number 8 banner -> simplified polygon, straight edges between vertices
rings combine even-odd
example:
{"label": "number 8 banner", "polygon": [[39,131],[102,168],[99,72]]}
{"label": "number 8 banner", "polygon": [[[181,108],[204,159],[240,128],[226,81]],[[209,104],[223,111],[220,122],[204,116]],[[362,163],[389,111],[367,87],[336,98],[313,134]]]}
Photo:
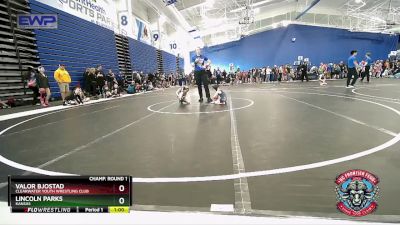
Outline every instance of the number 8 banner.
{"label": "number 8 banner", "polygon": [[120,29],[120,34],[125,35],[132,38],[137,39],[136,33],[137,33],[136,23],[133,23],[132,16],[129,15],[128,11],[120,11],[118,14],[119,27]]}

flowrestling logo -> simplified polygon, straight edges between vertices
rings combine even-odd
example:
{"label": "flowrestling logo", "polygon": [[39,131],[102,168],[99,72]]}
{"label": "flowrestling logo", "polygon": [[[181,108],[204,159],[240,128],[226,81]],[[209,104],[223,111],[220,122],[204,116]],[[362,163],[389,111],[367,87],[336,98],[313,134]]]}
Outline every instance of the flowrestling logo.
{"label": "flowrestling logo", "polygon": [[58,19],[57,14],[18,14],[17,17],[17,27],[21,29],[57,29],[58,27]]}
{"label": "flowrestling logo", "polygon": [[378,197],[379,188],[377,185],[379,182],[379,178],[373,174],[367,171],[363,170],[350,170],[341,174],[337,177],[335,181],[336,185],[337,205],[337,209],[345,214],[350,216],[357,217],[365,216],[374,212],[378,205],[376,201]]}

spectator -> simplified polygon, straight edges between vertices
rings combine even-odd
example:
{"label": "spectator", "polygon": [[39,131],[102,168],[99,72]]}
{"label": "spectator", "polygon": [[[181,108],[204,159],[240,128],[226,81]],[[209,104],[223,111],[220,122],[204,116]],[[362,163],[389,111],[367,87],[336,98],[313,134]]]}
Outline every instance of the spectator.
{"label": "spectator", "polygon": [[88,88],[87,91],[88,92],[90,96],[97,98],[97,88],[96,73],[96,69],[94,68],[90,68],[89,71],[87,78],[87,84],[86,84]]}
{"label": "spectator", "polygon": [[223,80],[222,73],[219,67],[218,67],[216,71],[216,74],[217,84],[221,84]]}
{"label": "spectator", "polygon": [[339,65],[338,64],[334,64],[333,69],[333,78],[336,79],[341,79],[341,69]]}
{"label": "spectator", "polygon": [[185,78],[184,79],[184,74],[180,72],[178,74],[178,83],[181,88],[183,85],[186,85]]}
{"label": "spectator", "polygon": [[136,86],[133,80],[132,83],[128,85],[127,89],[127,93],[130,94],[134,94],[135,92]]}
{"label": "spectator", "polygon": [[154,87],[151,81],[148,81],[147,90],[147,91],[151,91],[154,90]]}
{"label": "spectator", "polygon": [[37,81],[37,85],[39,89],[40,97],[40,101],[42,106],[44,107],[48,107],[49,105],[49,101],[51,94],[49,82],[48,78],[45,73],[45,69],[43,66],[39,66],[41,67],[38,67]]}
{"label": "spectator", "polygon": [[36,77],[37,75],[33,67],[32,66],[28,66],[28,69],[24,75],[25,76],[23,76],[26,81],[28,88],[33,92],[32,96],[33,100],[32,101],[32,105],[34,105],[38,104],[39,89],[37,86],[37,81]]}
{"label": "spectator", "polygon": [[60,64],[58,69],[54,72],[54,78],[58,84],[60,90],[61,98],[62,96],[63,105],[67,105],[66,98],[69,94],[69,86],[71,82],[71,78],[68,72],[65,68],[65,66],[64,64]]}
{"label": "spectator", "polygon": [[124,88],[124,77],[122,73],[120,73],[116,75],[116,79],[119,89],[118,93],[122,93]]}
{"label": "spectator", "polygon": [[269,65],[266,69],[266,82],[271,82],[272,80],[272,76],[271,78],[272,71]]}
{"label": "spectator", "polygon": [[222,73],[223,82],[224,80],[226,82],[227,77],[227,73],[225,69],[224,69]]}
{"label": "spectator", "polygon": [[346,73],[346,67],[343,61],[342,60],[339,64],[340,70],[340,79],[347,77],[346,75],[345,77]]}
{"label": "spectator", "polygon": [[153,83],[157,82],[156,81],[156,78],[154,74],[152,73],[151,72],[148,76],[148,80],[152,82]]}
{"label": "spectator", "polygon": [[96,81],[97,85],[98,93],[99,94],[101,98],[105,98],[105,92],[104,87],[106,83],[105,79],[106,79],[102,70],[102,66],[101,65],[97,67],[96,72]]}
{"label": "spectator", "polygon": [[109,90],[113,89],[113,83],[115,76],[115,75],[112,71],[110,68],[106,77],[106,80]]}
{"label": "spectator", "polygon": [[278,69],[278,82],[281,82],[283,77],[283,66],[281,65]]}
{"label": "spectator", "polygon": [[89,72],[90,68],[86,68],[84,73],[83,74],[83,85],[82,85],[86,93],[90,93],[90,82],[88,80]]}
{"label": "spectator", "polygon": [[306,78],[306,81],[309,82],[308,73],[307,63],[302,63],[301,67],[300,65],[301,75],[301,81],[304,82],[304,78]]}

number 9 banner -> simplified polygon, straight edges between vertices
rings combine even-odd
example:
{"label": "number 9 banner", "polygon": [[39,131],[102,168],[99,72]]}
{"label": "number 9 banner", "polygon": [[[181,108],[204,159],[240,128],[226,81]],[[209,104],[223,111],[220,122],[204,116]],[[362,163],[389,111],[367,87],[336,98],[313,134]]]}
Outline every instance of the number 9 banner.
{"label": "number 9 banner", "polygon": [[160,42],[161,37],[159,31],[157,30],[153,30],[152,33],[152,38],[153,46],[154,46],[158,48],[160,47],[161,40]]}

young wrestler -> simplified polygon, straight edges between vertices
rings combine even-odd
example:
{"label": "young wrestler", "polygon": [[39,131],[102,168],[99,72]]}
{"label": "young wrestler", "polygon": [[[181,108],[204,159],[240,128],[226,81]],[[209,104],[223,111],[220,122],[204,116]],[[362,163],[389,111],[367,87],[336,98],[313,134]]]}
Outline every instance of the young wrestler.
{"label": "young wrestler", "polygon": [[43,66],[39,66],[38,69],[38,73],[36,77],[37,87],[39,88],[40,98],[41,105],[44,107],[48,107],[49,105],[49,100],[51,96],[49,80],[45,73],[45,69]]}
{"label": "young wrestler", "polygon": [[73,95],[74,93],[74,98],[77,104],[81,104],[85,103],[83,101],[85,98],[84,94],[79,84],[77,84],[74,90]]}
{"label": "young wrestler", "polygon": [[216,92],[213,97],[213,99],[212,97],[213,101],[212,104],[214,104],[225,105],[227,100],[227,98],[226,93],[222,90],[221,89],[219,85],[214,85],[212,86],[213,88]]}
{"label": "young wrestler", "polygon": [[176,94],[178,99],[181,104],[186,103],[186,104],[190,104],[189,98],[188,96],[189,88],[186,86],[182,86],[184,87],[180,87],[177,91]]}
{"label": "young wrestler", "polygon": [[323,74],[319,74],[319,78],[320,86],[324,86],[327,85],[326,80],[326,78],[324,74],[322,73]]}

